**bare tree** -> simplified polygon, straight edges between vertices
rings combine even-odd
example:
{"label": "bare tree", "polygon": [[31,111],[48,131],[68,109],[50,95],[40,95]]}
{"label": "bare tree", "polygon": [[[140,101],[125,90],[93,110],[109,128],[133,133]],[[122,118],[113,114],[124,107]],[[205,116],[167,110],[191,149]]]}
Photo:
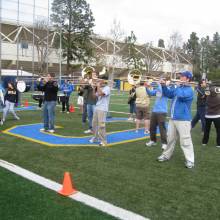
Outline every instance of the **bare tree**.
{"label": "bare tree", "polygon": [[152,72],[157,71],[159,70],[163,63],[163,60],[158,56],[156,51],[152,47],[152,43],[148,43],[144,45],[146,49],[146,55],[144,59],[144,63],[148,74]]}
{"label": "bare tree", "polygon": [[[38,72],[42,74],[45,73],[46,73],[47,65],[47,58],[51,52],[49,48],[49,45],[47,45],[47,24],[47,20],[43,20],[37,19],[39,20],[36,20],[34,25],[36,37],[35,38],[35,45],[37,50],[38,62]],[[48,51],[47,49],[48,46]]]}
{"label": "bare tree", "polygon": [[112,41],[111,41],[113,48],[112,53],[111,57],[112,55],[111,64],[110,64],[112,67],[112,72],[113,73],[109,74],[109,80],[113,81],[114,80],[114,76],[115,66],[118,59],[117,50],[117,41],[121,40],[122,39],[124,35],[124,31],[122,30],[120,22],[115,19],[114,18],[113,23],[110,30],[110,34]]}

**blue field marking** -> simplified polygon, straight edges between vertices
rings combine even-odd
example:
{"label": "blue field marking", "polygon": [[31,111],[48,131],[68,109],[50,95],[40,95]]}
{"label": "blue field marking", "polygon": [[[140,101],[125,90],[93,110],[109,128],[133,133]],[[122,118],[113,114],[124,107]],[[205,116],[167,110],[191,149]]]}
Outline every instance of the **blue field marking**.
{"label": "blue field marking", "polygon": [[[37,110],[38,109],[37,106],[29,106],[27,107],[15,107],[14,110],[16,111],[20,111],[33,110]],[[2,112],[2,108],[0,111],[1,112]]]}
{"label": "blue field marking", "polygon": [[[40,131],[40,128],[44,127],[43,126],[43,124],[33,124],[29,125],[23,125],[15,126],[11,128],[4,131],[3,132],[7,134],[15,136],[26,139],[30,141],[36,142],[42,144],[50,146],[97,146],[98,144],[99,143],[91,144],[89,141],[92,136],[76,137],[63,136]],[[144,129],[138,129],[140,130],[136,133],[134,129],[130,130],[113,132],[107,134],[107,140],[108,146],[135,141],[145,139],[150,136],[148,135],[150,134],[144,134]]]}

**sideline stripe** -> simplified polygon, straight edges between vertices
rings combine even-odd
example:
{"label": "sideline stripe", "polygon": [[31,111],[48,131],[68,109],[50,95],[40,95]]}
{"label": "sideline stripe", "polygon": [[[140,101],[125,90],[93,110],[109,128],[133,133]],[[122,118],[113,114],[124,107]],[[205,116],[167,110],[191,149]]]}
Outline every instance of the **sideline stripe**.
{"label": "sideline stripe", "polygon": [[[132,212],[113,205],[109,203],[88,195],[78,191],[78,192],[68,197],[70,198],[77,201],[85,204],[99,210],[117,218],[125,220],[149,220],[149,219],[137,214]],[[44,187],[57,192],[57,191],[61,189],[62,185],[53,181],[38,175],[34,173],[6,161],[0,159],[0,166],[27,179],[39,184],[40,185],[44,186]]]}

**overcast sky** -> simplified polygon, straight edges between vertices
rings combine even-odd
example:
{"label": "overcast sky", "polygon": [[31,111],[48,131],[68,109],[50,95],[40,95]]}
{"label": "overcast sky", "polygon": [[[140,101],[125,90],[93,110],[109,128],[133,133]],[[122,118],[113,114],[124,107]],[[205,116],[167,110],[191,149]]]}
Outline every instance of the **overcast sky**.
{"label": "overcast sky", "polygon": [[[216,31],[220,32],[220,20],[219,16],[220,4],[220,0],[181,0],[183,1],[177,0],[87,0],[92,10],[95,20],[95,25],[94,32],[103,36],[109,36],[111,27],[115,18],[119,23],[120,21],[121,27],[127,37],[133,30],[139,43],[153,42],[154,46],[157,46],[158,39],[161,38],[165,40],[166,46],[169,39],[170,35],[176,31],[180,33],[185,41],[189,38],[189,36],[192,31],[196,32],[200,38],[208,35],[212,37]],[[17,17],[17,0],[2,0],[2,16],[7,20],[16,21]],[[27,20],[28,22],[32,22],[33,4],[33,0],[20,0],[20,20]],[[35,0],[37,5],[35,13],[39,16],[47,16],[47,0]],[[51,4],[53,0],[49,0]]]}
{"label": "overcast sky", "polygon": [[220,20],[219,16],[220,4],[220,0],[181,0],[183,1],[177,0],[87,0],[93,12],[96,22],[95,32],[105,36],[109,34],[114,18],[120,22],[122,28],[128,36],[133,29],[139,43],[153,42],[156,47],[157,45],[158,39],[161,38],[166,42],[174,31],[181,33],[183,40],[187,40],[191,32],[197,32],[199,37],[204,37],[208,35],[212,36],[216,31],[220,32]]}

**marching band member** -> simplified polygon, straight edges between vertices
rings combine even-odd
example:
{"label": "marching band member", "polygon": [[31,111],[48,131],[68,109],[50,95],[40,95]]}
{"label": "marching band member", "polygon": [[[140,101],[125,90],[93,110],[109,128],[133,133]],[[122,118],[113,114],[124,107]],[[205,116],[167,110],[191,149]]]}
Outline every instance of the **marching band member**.
{"label": "marching band member", "polygon": [[130,115],[128,119],[130,121],[134,121],[136,118],[136,106],[135,102],[136,98],[136,86],[134,85],[132,85],[132,87],[129,92],[128,105],[129,103],[130,109]]}
{"label": "marching band member", "polygon": [[205,129],[203,138],[202,142],[204,146],[208,143],[209,139],[209,135],[212,122],[213,122],[216,130],[216,140],[217,144],[216,147],[219,148],[220,148],[220,85],[216,86],[215,85],[211,85],[209,90],[210,94],[207,97],[207,107],[205,117]]}
{"label": "marching band member", "polygon": [[205,121],[206,103],[206,96],[205,92],[206,86],[206,80],[201,80],[199,83],[198,87],[196,88],[197,94],[197,109],[196,114],[192,120],[191,123],[191,127],[194,128],[198,121],[201,120],[202,128],[202,132],[204,132],[205,128]]}
{"label": "marching band member", "polygon": [[152,96],[156,96],[156,98],[151,115],[150,120],[150,141],[146,143],[147,144],[145,145],[150,147],[156,145],[156,136],[157,126],[159,126],[161,142],[163,151],[167,146],[166,121],[166,118],[168,110],[167,103],[168,103],[168,99],[167,97],[163,95],[161,83],[157,83],[157,88],[152,90],[149,89],[149,84],[147,84],[147,88],[146,88],[148,95]]}
{"label": "marching band member", "polygon": [[86,104],[86,108],[87,108],[86,110],[89,122],[89,129],[83,132],[86,134],[91,133],[92,133],[92,125],[94,110],[96,105],[97,99],[96,95],[95,94],[95,87],[93,85],[89,84],[84,87],[84,93],[85,93],[84,97],[84,101]]}
{"label": "marching band member", "polygon": [[10,111],[13,115],[15,119],[20,120],[20,119],[15,112],[14,109],[15,104],[19,103],[18,102],[18,91],[13,83],[9,82],[8,85],[7,89],[5,94],[4,101],[5,106],[3,110],[3,117],[1,121],[1,124],[2,126],[5,121],[8,113]]}
{"label": "marching band member", "polygon": [[65,110],[65,106],[66,108],[67,113],[69,113],[69,100],[70,96],[74,89],[74,87],[71,83],[70,81],[65,80],[63,84],[62,84],[60,89],[63,93],[65,95],[64,100],[61,100],[62,104],[62,111],[64,114]]}
{"label": "marching band member", "polygon": [[172,99],[171,108],[171,119],[169,120],[167,138],[167,148],[163,151],[162,155],[157,158],[159,162],[168,161],[171,157],[173,153],[176,144],[177,134],[179,134],[180,144],[184,154],[186,160],[185,165],[188,168],[194,168],[194,152],[192,140],[191,135],[191,106],[193,99],[194,94],[192,88],[188,83],[192,78],[192,73],[188,71],[180,72],[180,78],[181,84],[176,87],[169,88],[165,85],[165,81],[161,79],[162,86],[162,90],[164,95]]}
{"label": "marching band member", "polygon": [[144,125],[145,129],[144,133],[147,134],[149,133],[149,123],[150,115],[149,110],[150,100],[147,94],[146,89],[144,85],[144,82],[140,82],[140,87],[139,85],[136,89],[136,102],[135,100],[136,108],[136,112],[137,116],[136,123],[136,131],[137,133],[140,125],[141,120],[144,119]]}
{"label": "marching band member", "polygon": [[78,88],[78,94],[77,105],[79,105],[80,111],[83,115],[83,107],[84,101],[83,96],[84,90],[83,85],[80,85]]}
{"label": "marching band member", "polygon": [[39,129],[42,131],[47,131],[51,133],[54,133],[55,131],[54,120],[55,122],[55,110],[56,102],[57,98],[58,86],[57,82],[52,79],[54,78],[50,75],[52,74],[48,74],[45,80],[45,82],[43,86],[42,87],[42,91],[44,91],[44,99],[43,114],[44,128]]}
{"label": "marching band member", "polygon": [[107,84],[106,86],[104,80],[102,80],[96,84],[97,88],[96,94],[97,100],[97,102],[95,108],[93,117],[92,126],[94,134],[94,138],[93,136],[90,140],[90,143],[94,143],[95,142],[100,141],[100,146],[105,146],[107,145],[106,134],[106,129],[105,125],[107,113],[109,108],[110,92],[110,88]]}

